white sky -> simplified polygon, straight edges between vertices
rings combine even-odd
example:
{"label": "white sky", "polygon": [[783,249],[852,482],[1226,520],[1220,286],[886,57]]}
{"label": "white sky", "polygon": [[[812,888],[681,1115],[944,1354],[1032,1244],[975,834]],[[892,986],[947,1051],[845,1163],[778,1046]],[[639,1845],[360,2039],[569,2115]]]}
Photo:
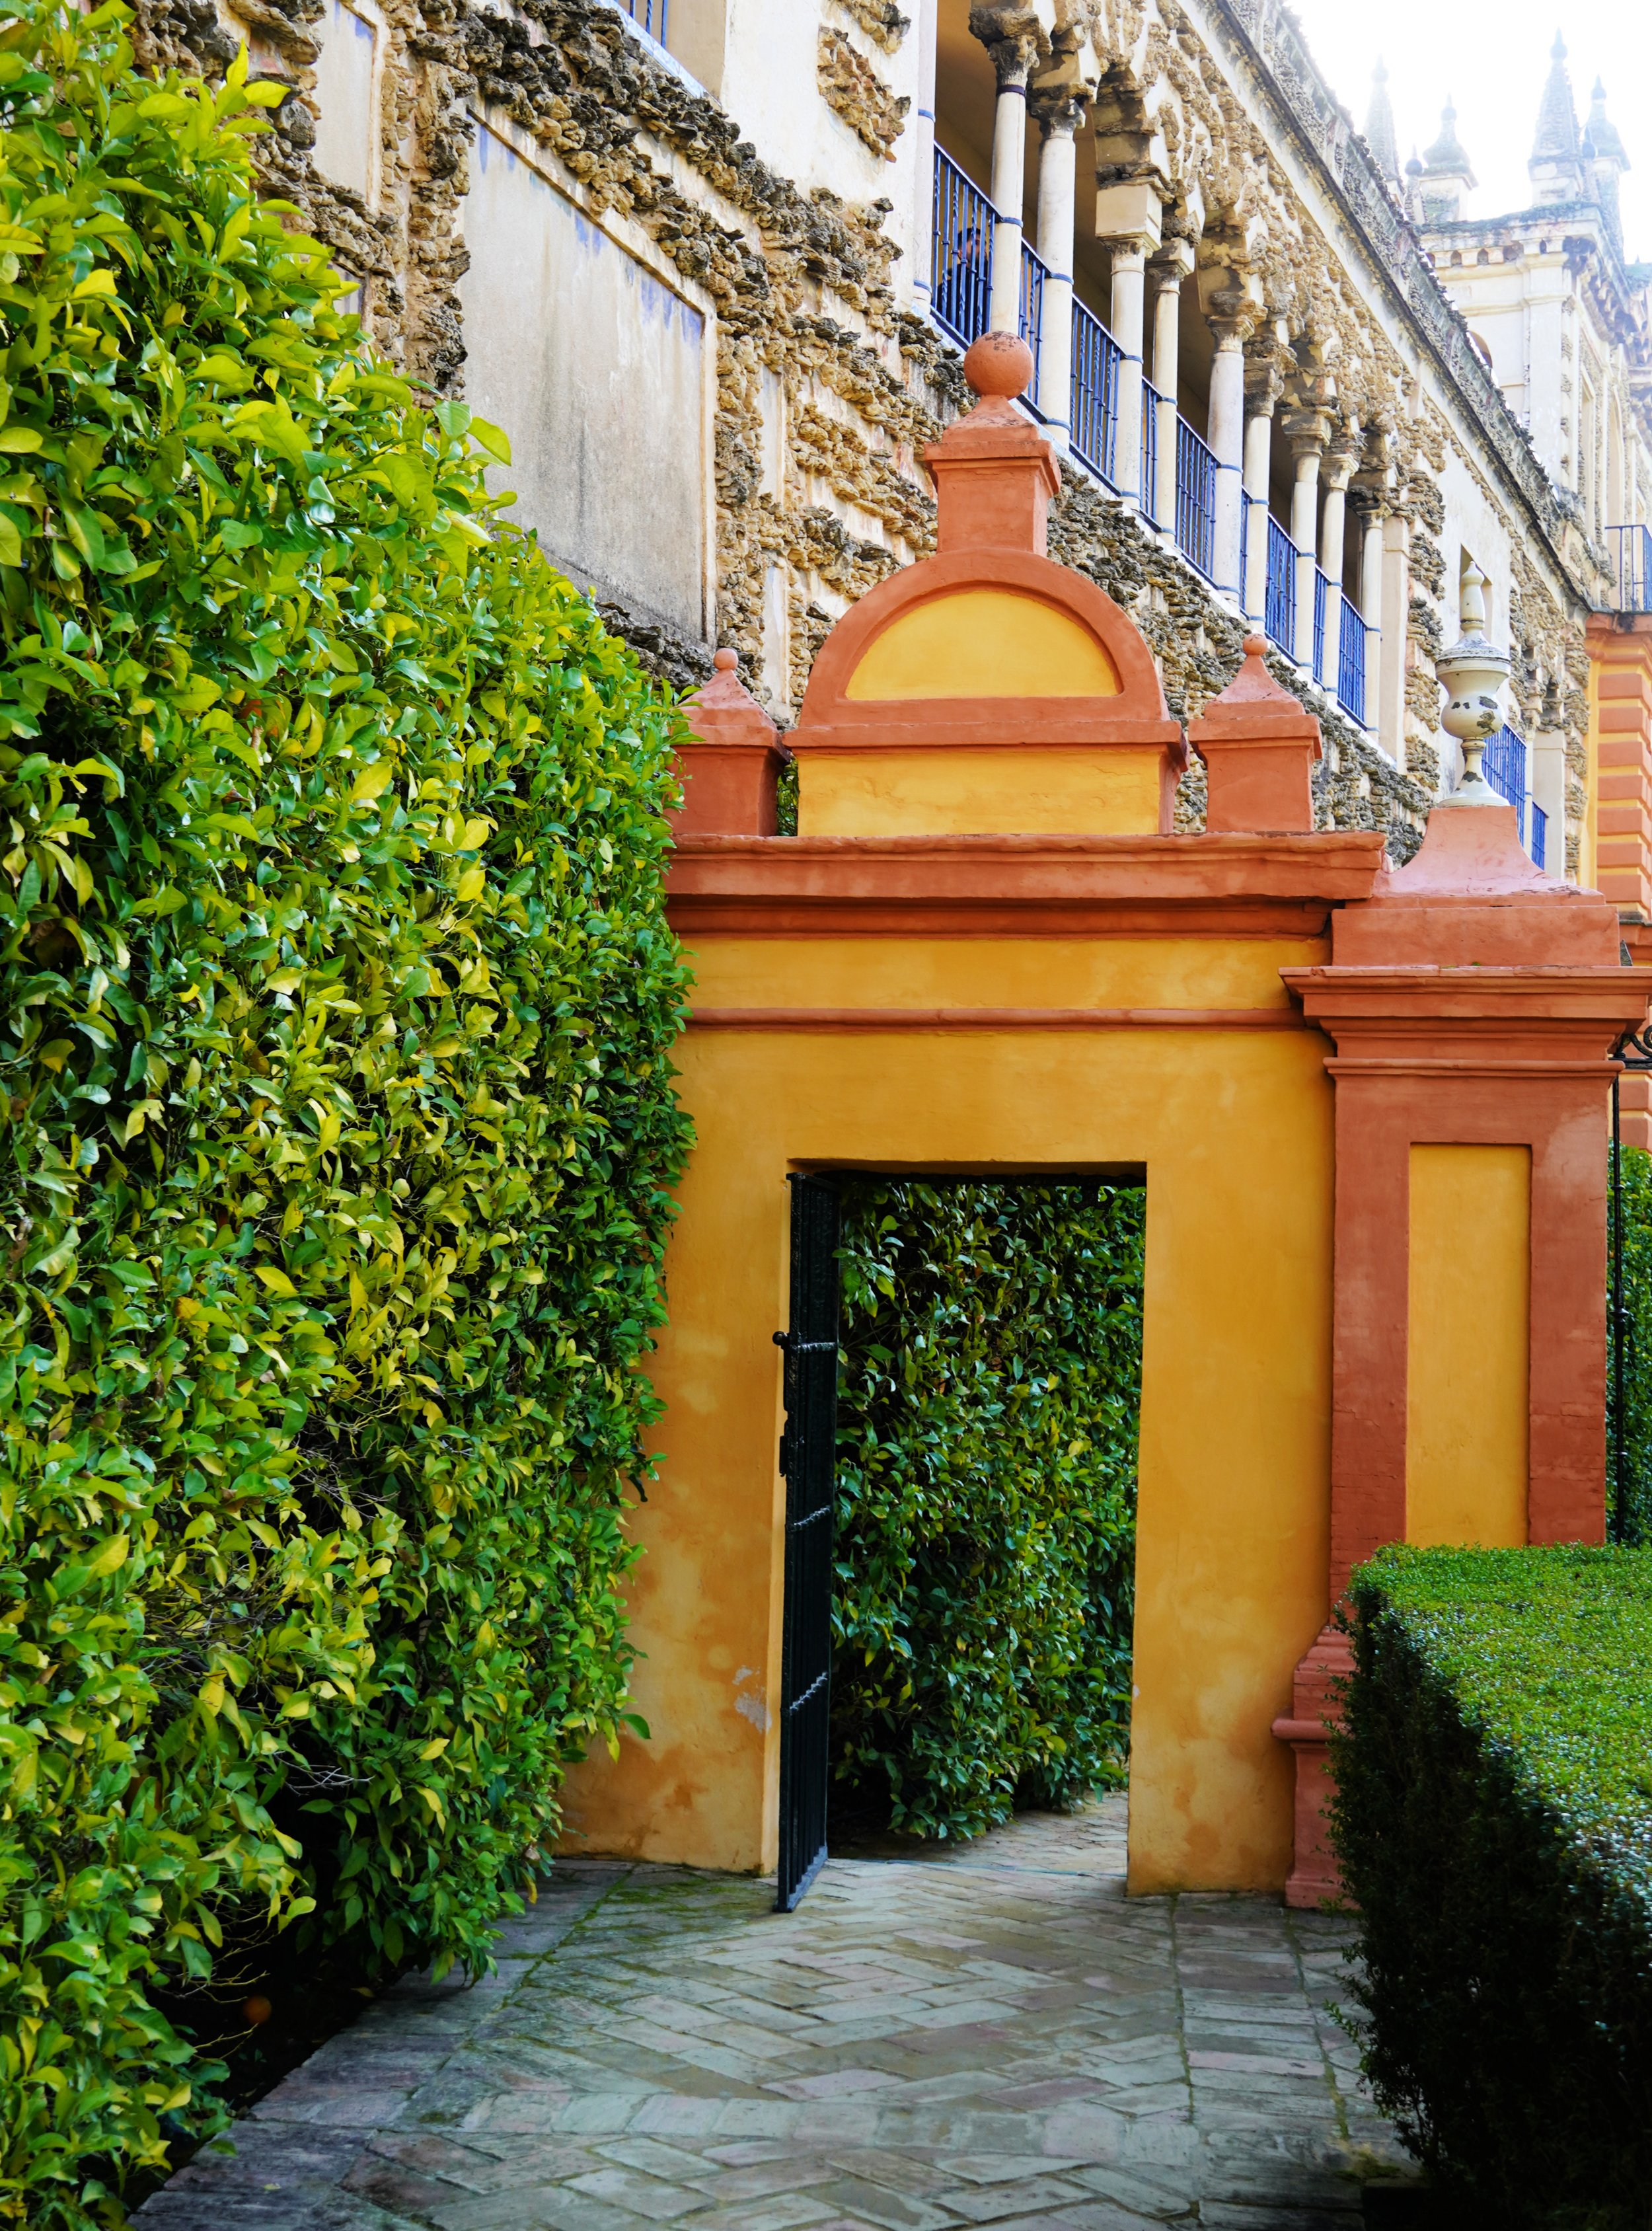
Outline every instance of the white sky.
{"label": "white sky", "polygon": [[1639,0],[1503,0],[1494,7],[1465,0],[1384,0],[1381,7],[1355,7],[1346,0],[1292,0],[1316,61],[1359,128],[1364,129],[1374,65],[1380,56],[1388,69],[1401,165],[1438,135],[1440,111],[1449,95],[1458,110],[1457,131],[1480,184],[1465,204],[1465,215],[1487,217],[1529,205],[1532,197],[1526,168],[1556,28],[1561,29],[1569,51],[1567,65],[1580,124],[1585,120],[1596,74],[1604,80],[1607,113],[1621,135],[1631,166],[1620,187],[1629,258],[1652,260],[1652,7]]}

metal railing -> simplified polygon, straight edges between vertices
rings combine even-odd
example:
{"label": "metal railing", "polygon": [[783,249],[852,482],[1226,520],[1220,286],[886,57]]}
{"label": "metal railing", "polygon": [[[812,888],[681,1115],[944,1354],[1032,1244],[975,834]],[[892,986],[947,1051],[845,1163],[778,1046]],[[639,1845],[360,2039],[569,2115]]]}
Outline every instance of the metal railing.
{"label": "metal railing", "polygon": [[1343,709],[1363,728],[1366,723],[1367,669],[1367,638],[1372,631],[1345,591],[1342,601],[1339,644],[1337,698]]}
{"label": "metal railing", "polygon": [[1314,572],[1312,657],[1312,670],[1314,679],[1323,686],[1326,681],[1326,633],[1328,592],[1330,587],[1328,578],[1316,564]]}
{"label": "metal railing", "polygon": [[1534,864],[1541,870],[1546,867],[1546,835],[1547,816],[1533,799],[1531,805],[1531,832],[1530,856]]}
{"label": "metal railing", "polygon": [[619,0],[620,7],[661,46],[666,42],[668,0]]}
{"label": "metal railing", "polygon": [[1270,515],[1268,521],[1267,573],[1264,603],[1264,630],[1271,640],[1289,656],[1294,659],[1296,649],[1298,551],[1281,523]]}
{"label": "metal railing", "polygon": [[991,252],[996,217],[991,199],[943,150],[935,148],[932,258],[932,301],[935,316],[947,333],[965,349],[988,328],[990,320]]}
{"label": "metal railing", "polygon": [[1607,527],[1604,531],[1613,559],[1617,582],[1617,610],[1631,612],[1652,611],[1652,527],[1643,525]]}
{"label": "metal railing", "polygon": [[1214,579],[1216,459],[1208,446],[1178,415],[1177,430],[1176,536],[1179,550],[1208,579]]}
{"label": "metal railing", "polygon": [[1159,410],[1165,398],[1144,376],[1141,384],[1140,458],[1139,494],[1142,514],[1150,522],[1158,521],[1158,434]]}
{"label": "metal railing", "polygon": [[1487,740],[1482,763],[1483,774],[1487,785],[1515,809],[1517,830],[1522,846],[1526,843],[1526,747],[1524,740],[1506,722]]}
{"label": "metal railing", "polygon": [[1041,396],[1042,321],[1045,284],[1051,275],[1048,266],[1023,240],[1021,254],[1019,332],[1032,352],[1035,367],[1033,379],[1023,398],[1042,417],[1049,416],[1049,407]]}
{"label": "metal railing", "polygon": [[1074,299],[1073,307],[1070,446],[1081,462],[1111,484],[1116,484],[1115,461],[1121,351],[1107,327],[1085,305]]}

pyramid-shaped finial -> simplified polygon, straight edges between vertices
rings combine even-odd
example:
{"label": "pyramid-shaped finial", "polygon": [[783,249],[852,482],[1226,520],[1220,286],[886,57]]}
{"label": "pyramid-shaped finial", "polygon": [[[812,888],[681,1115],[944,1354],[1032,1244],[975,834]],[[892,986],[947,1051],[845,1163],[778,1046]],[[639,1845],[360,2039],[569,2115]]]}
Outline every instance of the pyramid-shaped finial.
{"label": "pyramid-shaped finial", "polygon": [[1558,31],[1551,54],[1552,65],[1542,96],[1528,169],[1541,202],[1556,202],[1578,197],[1584,188],[1578,127],[1570,79],[1565,67],[1567,50],[1563,38]]}
{"label": "pyramid-shaped finial", "polygon": [[1368,110],[1365,135],[1380,171],[1387,178],[1397,184],[1400,176],[1392,106],[1387,89],[1389,74],[1379,58],[1372,74],[1372,90]]}

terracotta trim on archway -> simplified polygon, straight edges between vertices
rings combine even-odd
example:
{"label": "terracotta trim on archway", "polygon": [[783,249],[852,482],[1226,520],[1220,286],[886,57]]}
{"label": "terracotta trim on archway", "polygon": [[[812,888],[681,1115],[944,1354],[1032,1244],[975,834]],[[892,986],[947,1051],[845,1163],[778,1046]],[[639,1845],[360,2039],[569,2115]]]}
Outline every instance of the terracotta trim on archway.
{"label": "terracotta trim on archway", "polygon": [[[872,590],[837,624],[818,652],[791,741],[802,752],[821,745],[949,748],[1015,741],[1040,746],[1114,742],[1164,746],[1178,773],[1188,762],[1181,725],[1170,715],[1147,644],[1123,610],[1090,579],[1030,551],[969,548],[905,567]],[[873,642],[903,614],[951,592],[985,586],[1025,594],[1068,614],[1102,644],[1120,678],[1120,695],[1095,697],[905,700],[850,699],[847,689]]]}

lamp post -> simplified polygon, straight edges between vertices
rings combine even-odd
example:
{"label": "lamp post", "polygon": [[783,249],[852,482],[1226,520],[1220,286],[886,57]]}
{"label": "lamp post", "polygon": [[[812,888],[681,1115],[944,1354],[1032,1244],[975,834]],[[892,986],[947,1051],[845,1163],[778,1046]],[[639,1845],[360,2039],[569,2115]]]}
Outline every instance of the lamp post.
{"label": "lamp post", "polygon": [[1502,723],[1497,693],[1509,676],[1513,663],[1509,653],[1493,645],[1484,633],[1486,613],[1484,593],[1489,579],[1471,561],[1462,579],[1460,606],[1461,637],[1436,661],[1436,676],[1449,696],[1440,721],[1442,728],[1460,742],[1465,763],[1461,780],[1441,803],[1448,805],[1497,804],[1500,800],[1480,771],[1485,745]]}

